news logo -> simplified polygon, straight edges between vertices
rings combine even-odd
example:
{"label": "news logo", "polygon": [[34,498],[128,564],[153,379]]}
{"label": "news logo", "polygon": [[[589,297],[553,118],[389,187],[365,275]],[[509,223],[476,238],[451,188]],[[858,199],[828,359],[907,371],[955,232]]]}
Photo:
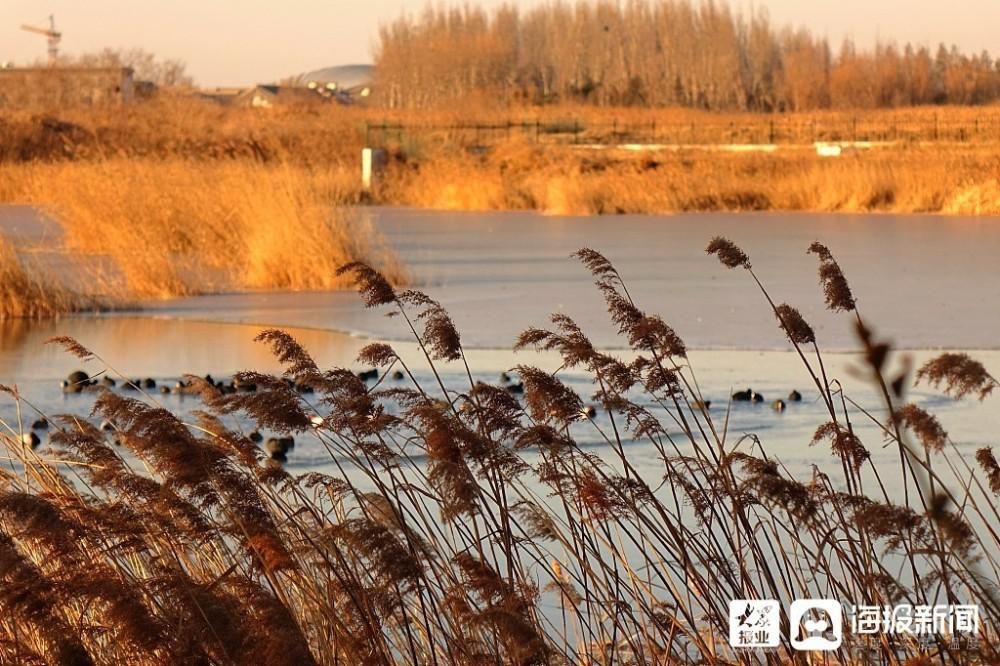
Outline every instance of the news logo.
{"label": "news logo", "polygon": [[804,651],[831,651],[840,648],[843,638],[843,610],[839,601],[828,599],[800,599],[792,602],[790,609],[790,642],[794,649]]}
{"label": "news logo", "polygon": [[[924,605],[898,604],[894,606],[848,605],[850,612],[850,632],[854,641],[873,634],[904,635],[919,639],[949,639],[954,646],[967,647],[974,644],[981,629],[980,608],[974,604]],[[791,602],[788,617],[788,641],[792,650],[813,652],[836,651],[843,647],[845,627],[845,607],[840,601],[829,599],[798,599]],[[733,648],[744,649],[777,648],[781,643],[783,635],[780,601],[768,599],[737,599],[729,602],[729,643]]]}
{"label": "news logo", "polygon": [[772,648],[779,646],[781,636],[780,625],[780,609],[779,602],[774,600],[739,599],[730,601],[729,608],[729,643],[734,647],[743,649]]}

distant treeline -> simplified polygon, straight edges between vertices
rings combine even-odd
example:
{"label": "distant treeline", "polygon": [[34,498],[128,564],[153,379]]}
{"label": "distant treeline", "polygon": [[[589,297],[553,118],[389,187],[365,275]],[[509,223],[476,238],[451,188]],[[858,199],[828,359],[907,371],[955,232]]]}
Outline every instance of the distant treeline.
{"label": "distant treeline", "polygon": [[984,104],[1000,98],[1000,64],[987,53],[968,55],[951,48],[880,43],[870,50],[857,49],[849,40],[836,48],[804,29],[775,28],[764,11],[745,17],[721,3],[684,0],[631,0],[625,3],[601,1],[555,2],[524,11],[505,5],[491,12],[478,8],[428,9],[417,17],[404,17],[381,27],[376,57],[378,88],[384,105],[394,108],[437,106],[473,95],[486,95],[500,103],[582,103],[599,105],[686,106],[705,109],[761,111],[891,107],[926,104]]}

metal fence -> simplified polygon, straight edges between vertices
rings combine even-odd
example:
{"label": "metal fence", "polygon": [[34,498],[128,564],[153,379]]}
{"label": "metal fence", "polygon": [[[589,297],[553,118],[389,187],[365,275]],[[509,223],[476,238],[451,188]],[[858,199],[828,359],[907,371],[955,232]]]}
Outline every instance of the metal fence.
{"label": "metal fence", "polygon": [[368,122],[366,129],[366,145],[380,147],[393,144],[434,143],[453,143],[466,146],[486,146],[513,140],[552,144],[613,146],[618,145],[704,146],[719,145],[809,145],[821,142],[981,142],[1000,141],[1000,113],[966,119],[950,119],[942,115],[919,119],[889,120],[859,115],[834,121],[791,119],[775,117],[749,123],[700,121],[679,123],[635,122],[590,123],[579,120],[553,121],[512,121],[485,123],[426,124],[416,123]]}

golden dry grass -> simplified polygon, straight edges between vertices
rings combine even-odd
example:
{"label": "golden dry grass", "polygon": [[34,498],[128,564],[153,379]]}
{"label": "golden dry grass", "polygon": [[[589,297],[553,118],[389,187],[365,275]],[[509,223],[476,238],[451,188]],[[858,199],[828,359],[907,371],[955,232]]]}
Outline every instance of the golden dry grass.
{"label": "golden dry grass", "polygon": [[42,318],[55,316],[62,313],[98,308],[101,304],[97,299],[76,293],[52,282],[45,274],[28,266],[19,258],[13,246],[0,235],[0,320],[11,318]]}
{"label": "golden dry grass", "polygon": [[[416,291],[396,292],[373,269],[356,263],[351,269],[366,305],[394,313],[424,354],[415,364],[380,341],[361,348],[356,361],[376,370],[367,380],[348,368],[322,368],[293,337],[276,329],[258,334],[284,368],[280,375],[243,371],[226,384],[188,375],[182,388],[199,407],[191,418],[174,413],[73,338],[54,338],[91,371],[116,376],[117,388],[93,384],[94,403],[67,396],[67,415],[48,415],[48,443],[22,425],[34,406],[13,388],[0,387],[18,418],[0,418],[0,449],[13,465],[0,479],[0,664],[265,664],[269,666],[414,665],[802,664],[794,622],[760,663],[728,641],[733,599],[833,599],[849,607],[860,597],[879,610],[951,603],[955,598],[976,608],[976,629],[897,635],[890,646],[852,630],[823,659],[828,664],[995,664],[1000,662],[997,533],[1000,466],[992,448],[949,437],[935,416],[909,400],[910,363],[861,321],[848,280],[827,247],[813,243],[826,307],[860,323],[857,378],[868,378],[877,397],[855,398],[828,371],[814,330],[795,307],[776,303],[745,252],[726,238],[714,238],[700,259],[739,271],[758,288],[798,357],[815,411],[800,416],[815,425],[791,451],[810,450],[816,464],[784,464],[769,438],[726,428],[733,404],[709,409],[697,382],[697,365],[673,327],[632,300],[624,271],[590,248],[575,253],[594,279],[631,362],[596,350],[584,329],[564,314],[552,315],[550,328],[529,328],[516,339],[518,384],[477,382],[445,306]],[[916,381],[958,399],[987,399],[1000,385],[988,368],[966,354],[945,353],[920,366]],[[538,368],[533,350],[559,355],[558,370]],[[277,435],[258,446],[252,436],[261,431]]]}
{"label": "golden dry grass", "polygon": [[16,112],[0,111],[0,162],[102,159],[121,157],[162,159],[180,157],[204,161],[227,159],[326,164],[342,161],[348,156],[355,159],[364,141],[364,111],[342,107],[308,107],[267,109],[227,108],[187,98],[164,97],[158,101],[121,107],[85,107],[54,110],[44,109]]}
{"label": "golden dry grass", "polygon": [[1000,213],[1000,157],[993,146],[956,144],[908,145],[862,151],[837,158],[822,158],[808,150],[788,150],[770,154],[710,152],[695,150],[636,153],[612,150],[596,151],[566,146],[538,146],[527,142],[503,144],[484,156],[442,151],[422,157],[415,166],[394,169],[384,193],[387,202],[435,208],[472,210],[531,209],[557,214],[671,213],[684,211],[761,210],[844,212],[920,212],[975,215]]}
{"label": "golden dry grass", "polygon": [[[419,112],[335,107],[256,109],[221,108],[187,99],[167,99],[120,109],[68,109],[53,118],[21,113],[0,115],[0,202],[30,203],[50,211],[66,228],[67,249],[76,256],[104,256],[77,291],[125,300],[243,289],[328,289],[342,286],[333,269],[345,261],[368,260],[400,282],[404,272],[376,233],[337,209],[363,201],[358,175],[359,151],[367,143],[388,147],[392,159],[374,199],[377,203],[461,210],[527,209],[557,214],[668,213],[682,211],[748,210],[924,212],[979,215],[1000,213],[1000,112],[994,107],[915,108],[861,112],[839,111],[767,115],[714,113],[682,109],[634,109],[567,106],[500,108],[475,99],[459,108]],[[664,143],[780,142],[777,154],[735,154],[697,149],[632,152],[570,144],[610,143],[640,139],[645,135]],[[849,138],[895,139],[893,145],[832,159],[819,158],[811,149],[787,146],[816,138]],[[468,124],[520,122],[530,129],[470,130]],[[402,130],[366,130],[367,122],[404,124]],[[6,305],[6,314],[43,311]],[[575,139],[565,128],[582,128]]]}
{"label": "golden dry grass", "polygon": [[331,289],[343,286],[335,268],[346,262],[365,259],[386,267],[393,279],[404,280],[403,272],[387,248],[380,244],[376,230],[337,208],[350,197],[347,174],[336,168],[313,170],[285,165],[263,165],[250,161],[141,160],[120,158],[94,162],[28,163],[2,166],[2,200],[34,204],[49,212],[65,229],[66,250],[73,255],[110,257],[111,263],[91,277],[108,286],[114,296],[161,298],[231,289]]}
{"label": "golden dry grass", "polygon": [[[542,141],[547,140],[546,127],[580,128],[579,140],[610,140],[616,131],[670,143],[767,142],[772,136],[780,143],[833,139],[960,140],[976,144],[1000,142],[1000,106],[909,107],[900,109],[819,111],[770,114],[712,112],[681,108],[596,107],[580,105],[502,106],[489,96],[479,95],[442,109],[418,111],[332,106],[259,109],[222,107],[182,97],[124,107],[0,112],[0,162],[131,157],[252,160],[301,164],[357,166],[358,153],[368,140],[374,143],[401,138],[398,131],[365,130],[368,125],[402,124],[419,130],[401,133],[405,144],[504,140],[507,130],[490,132],[456,128],[481,124],[527,124],[526,130],[513,129],[509,134],[534,140],[538,122]],[[452,130],[428,132],[429,127],[451,126]]]}

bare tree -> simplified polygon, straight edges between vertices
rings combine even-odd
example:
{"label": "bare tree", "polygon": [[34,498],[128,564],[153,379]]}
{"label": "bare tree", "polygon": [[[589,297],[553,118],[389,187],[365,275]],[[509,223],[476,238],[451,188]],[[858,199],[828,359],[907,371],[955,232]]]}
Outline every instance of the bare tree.
{"label": "bare tree", "polygon": [[926,48],[898,47],[889,41],[861,51],[847,40],[834,56],[826,41],[804,30],[776,29],[763,11],[743,17],[720,0],[557,0],[523,11],[506,4],[490,12],[475,6],[427,9],[417,16],[404,16],[381,27],[376,52],[376,74],[381,101],[392,108],[446,105],[471,95],[489,95],[498,102],[540,104],[572,101],[598,105],[677,105],[724,110],[760,110],[887,107],[931,103],[985,104],[1000,98],[1000,71],[988,53],[970,56],[942,47],[934,60]]}
{"label": "bare tree", "polygon": [[100,51],[62,58],[59,64],[65,66],[108,67],[128,67],[133,69],[135,80],[149,81],[160,87],[175,88],[193,86],[193,78],[186,73],[186,64],[182,61],[174,59],[159,59],[153,54],[140,48],[124,49],[106,48]]}

